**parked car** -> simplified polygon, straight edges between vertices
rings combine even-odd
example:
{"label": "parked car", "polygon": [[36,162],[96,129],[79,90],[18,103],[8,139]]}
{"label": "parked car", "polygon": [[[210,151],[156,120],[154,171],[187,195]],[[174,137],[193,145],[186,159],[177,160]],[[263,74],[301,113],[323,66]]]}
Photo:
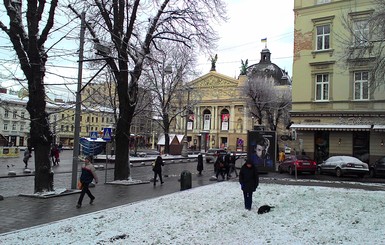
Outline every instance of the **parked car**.
{"label": "parked car", "polygon": [[332,156],[325,161],[321,164],[318,165],[317,170],[319,174],[326,173],[330,173],[334,174],[338,177],[340,177],[344,175],[356,175],[360,177],[362,177],[369,172],[368,164],[367,164],[363,162],[357,158],[349,156]]}
{"label": "parked car", "polygon": [[227,151],[223,149],[215,148],[211,148],[213,149],[209,149],[206,153],[205,156],[207,164],[208,163],[212,162],[214,163],[219,155],[223,155],[227,154]]}
{"label": "parked car", "polygon": [[369,168],[369,173],[370,177],[376,177],[380,175],[381,175],[385,176],[385,157],[381,157],[381,158],[374,162]]}
{"label": "parked car", "polygon": [[280,173],[287,172],[292,175],[296,174],[295,173],[295,169],[297,168],[297,173],[304,172],[309,172],[314,175],[317,169],[317,165],[316,162],[309,157],[305,155],[286,155],[284,160],[278,167],[279,174]]}

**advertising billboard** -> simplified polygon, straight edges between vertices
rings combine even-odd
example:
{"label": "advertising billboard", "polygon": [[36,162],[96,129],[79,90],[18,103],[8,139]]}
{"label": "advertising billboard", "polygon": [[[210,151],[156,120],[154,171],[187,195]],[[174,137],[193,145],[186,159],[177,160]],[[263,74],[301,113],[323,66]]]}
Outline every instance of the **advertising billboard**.
{"label": "advertising billboard", "polygon": [[257,131],[248,131],[248,143],[247,156],[253,163],[257,167],[259,172],[264,172],[275,171],[276,156],[277,146],[276,131]]}

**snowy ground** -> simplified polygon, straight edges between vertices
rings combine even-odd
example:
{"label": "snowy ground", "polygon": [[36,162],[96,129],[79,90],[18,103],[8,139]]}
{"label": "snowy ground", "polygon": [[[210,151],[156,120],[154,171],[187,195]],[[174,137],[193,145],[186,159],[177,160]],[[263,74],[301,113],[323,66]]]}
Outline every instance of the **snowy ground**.
{"label": "snowy ground", "polygon": [[[0,244],[249,244],[385,244],[385,235],[383,227],[385,216],[385,191],[368,191],[352,189],[343,189],[323,187],[289,186],[270,184],[261,184],[253,196],[253,207],[251,211],[244,210],[242,194],[238,182],[221,182],[221,183],[204,186],[161,197],[126,205],[76,217],[40,226],[17,231],[0,235]],[[271,212],[261,215],[257,215],[257,207],[266,204],[276,206]]]}

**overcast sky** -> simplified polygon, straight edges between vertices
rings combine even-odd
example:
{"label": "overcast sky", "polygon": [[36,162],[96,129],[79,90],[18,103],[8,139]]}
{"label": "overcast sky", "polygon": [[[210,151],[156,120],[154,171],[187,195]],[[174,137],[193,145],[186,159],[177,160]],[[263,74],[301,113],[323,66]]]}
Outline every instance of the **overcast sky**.
{"label": "overcast sky", "polygon": [[[271,0],[267,1],[251,0],[224,0],[227,4],[227,11],[228,21],[216,27],[220,38],[217,49],[213,50],[211,55],[218,54],[218,60],[216,64],[217,73],[218,72],[231,77],[238,77],[242,60],[249,59],[249,65],[258,63],[260,59],[260,52],[266,46],[260,40],[267,37],[267,46],[272,54],[272,62],[276,64],[283,69],[288,70],[290,77],[292,73],[293,37],[294,24],[293,5],[293,0]],[[64,59],[62,63],[58,64],[55,60],[49,60],[47,64],[46,83],[58,83],[75,84],[71,88],[76,89],[77,75],[77,64],[72,60]],[[0,86],[13,89],[17,91],[21,88],[17,81],[9,78],[9,74],[18,70],[13,63],[3,63],[0,70]],[[51,94],[50,97],[60,98],[66,100],[74,98],[74,94],[69,92],[64,86],[52,86],[47,86],[47,92]],[[201,55],[198,61],[197,71],[199,75],[204,75],[211,69],[210,55]],[[0,59],[5,60],[10,60],[9,51],[13,52],[12,57],[15,55],[13,50],[3,49],[0,48]],[[76,54],[78,34],[75,31],[67,42],[75,43],[73,53]],[[0,38],[1,43],[8,45],[10,43],[2,32]],[[83,80],[89,79],[91,75],[87,75],[87,70],[83,68]],[[60,74],[61,78],[51,74]],[[4,19],[4,16],[0,16],[0,19]],[[60,19],[56,21],[60,24]]]}
{"label": "overcast sky", "polygon": [[[238,77],[242,59],[243,60],[249,59],[249,65],[258,63],[260,59],[260,52],[266,46],[260,40],[267,37],[267,46],[272,54],[271,58],[273,62],[283,69],[288,70],[290,77],[292,73],[292,66],[294,31],[294,24],[293,1],[289,0],[271,0],[267,1],[245,0],[227,0],[228,22],[218,26],[218,32],[220,37],[218,50],[213,51],[213,55],[218,53],[218,59],[216,67],[217,72],[233,77]],[[208,56],[203,56],[199,61],[198,69],[204,74],[210,71],[211,65]]]}

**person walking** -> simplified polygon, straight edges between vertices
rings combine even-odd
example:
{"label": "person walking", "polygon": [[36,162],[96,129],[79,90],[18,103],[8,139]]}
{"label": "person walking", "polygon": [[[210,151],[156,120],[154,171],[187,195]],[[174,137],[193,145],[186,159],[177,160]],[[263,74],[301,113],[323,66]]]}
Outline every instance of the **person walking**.
{"label": "person walking", "polygon": [[203,157],[201,153],[200,152],[197,158],[198,163],[197,166],[197,170],[199,175],[202,175],[203,167]]}
{"label": "person walking", "polygon": [[153,183],[154,187],[156,184],[156,180],[158,174],[159,176],[159,178],[162,185],[164,183],[162,177],[162,166],[164,166],[163,160],[161,156],[158,156],[155,161],[155,163],[153,167],[154,175],[154,185]]}
{"label": "person walking", "polygon": [[235,151],[231,157],[230,166],[230,176],[231,178],[231,174],[234,172],[236,176],[237,178],[238,176],[238,174],[236,168],[236,160],[240,157],[238,156],[237,158]]}
{"label": "person walking", "polygon": [[58,165],[60,161],[59,155],[60,155],[58,146],[56,145],[55,144],[54,153],[55,161],[54,165]]}
{"label": "person walking", "polygon": [[246,161],[241,168],[239,175],[239,182],[241,186],[241,188],[243,192],[245,209],[250,210],[251,210],[252,204],[252,196],[254,191],[255,191],[259,184],[259,177],[258,173],[257,168],[253,163],[253,162],[247,159]]}
{"label": "person walking", "polygon": [[82,206],[82,202],[85,194],[89,195],[90,200],[90,204],[93,204],[95,198],[92,194],[89,189],[89,185],[93,180],[94,178],[97,185],[98,181],[98,177],[97,177],[95,169],[91,162],[92,158],[88,155],[85,159],[85,164],[82,168],[80,179],[81,185],[81,193],[77,203],[76,207],[79,208]]}
{"label": "person walking", "polygon": [[27,147],[24,152],[23,159],[24,164],[25,162],[25,169],[29,168],[28,167],[28,162],[30,157],[31,159],[31,148],[29,147]]}

